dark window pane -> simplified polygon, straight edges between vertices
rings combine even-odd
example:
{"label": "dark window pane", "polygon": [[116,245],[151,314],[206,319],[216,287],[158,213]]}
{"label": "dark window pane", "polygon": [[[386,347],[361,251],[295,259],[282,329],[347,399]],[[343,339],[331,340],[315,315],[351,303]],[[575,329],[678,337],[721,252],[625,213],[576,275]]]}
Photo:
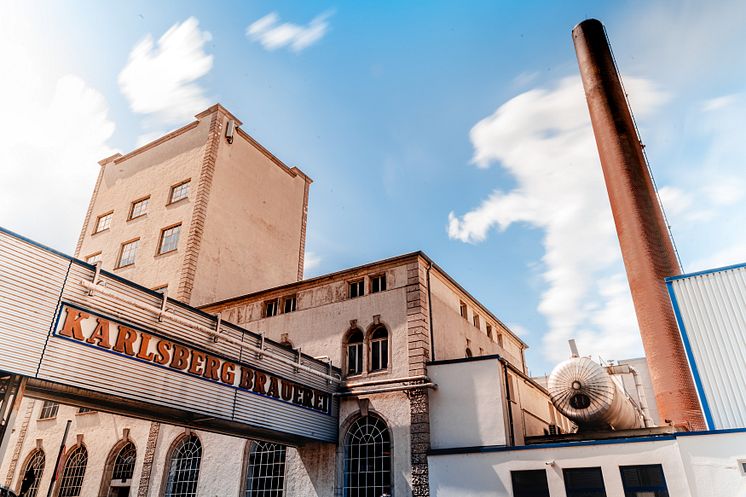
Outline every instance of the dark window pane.
{"label": "dark window pane", "polygon": [[545,469],[540,470],[533,470],[515,471],[511,472],[511,477],[514,497],[550,497]]}
{"label": "dark window pane", "polygon": [[606,497],[606,495],[602,472],[600,467],[594,467],[592,468],[575,468],[563,470],[564,480],[567,497]]}
{"label": "dark window pane", "polygon": [[625,492],[625,497],[669,497],[667,487],[663,470],[661,465],[643,465],[639,466],[624,466],[620,467],[620,471]]}

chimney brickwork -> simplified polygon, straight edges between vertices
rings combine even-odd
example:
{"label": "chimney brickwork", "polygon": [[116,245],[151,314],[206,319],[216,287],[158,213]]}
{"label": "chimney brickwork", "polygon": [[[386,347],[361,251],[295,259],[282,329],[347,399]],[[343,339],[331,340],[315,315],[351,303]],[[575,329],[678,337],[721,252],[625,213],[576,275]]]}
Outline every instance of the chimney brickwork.
{"label": "chimney brickwork", "polygon": [[598,20],[588,19],[574,28],[572,34],[592,123],[617,232],[661,419],[688,426],[691,429],[706,429],[698,399],[664,281],[665,277],[680,274],[680,269],[635,126],[602,24]]}

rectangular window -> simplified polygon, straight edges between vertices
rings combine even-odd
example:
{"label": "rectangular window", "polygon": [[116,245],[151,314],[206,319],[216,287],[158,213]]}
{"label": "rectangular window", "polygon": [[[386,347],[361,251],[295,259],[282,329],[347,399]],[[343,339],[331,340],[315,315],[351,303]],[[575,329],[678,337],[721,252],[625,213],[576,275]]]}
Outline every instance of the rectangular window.
{"label": "rectangular window", "polygon": [[102,260],[102,252],[97,252],[97,253],[87,256],[85,260],[89,264],[90,264],[94,265]]}
{"label": "rectangular window", "polygon": [[349,298],[354,298],[359,297],[364,295],[364,280],[359,280],[357,281],[349,283]]}
{"label": "rectangular window", "polygon": [[51,419],[56,417],[59,409],[59,404],[55,402],[51,401],[44,401],[44,403],[41,410],[40,415],[38,419],[42,420],[45,419]]}
{"label": "rectangular window", "polygon": [[176,250],[178,244],[180,232],[181,224],[167,228],[165,228],[161,231],[161,235],[159,247],[159,254],[167,253]]}
{"label": "rectangular window", "polygon": [[90,413],[95,412],[93,409],[88,408],[84,407],[80,407],[78,410],[78,414]]}
{"label": "rectangular window", "polygon": [[385,273],[381,275],[373,276],[371,278],[371,293],[376,293],[381,292],[386,290],[386,278]]}
{"label": "rectangular window", "polygon": [[134,201],[131,206],[130,212],[129,219],[130,220],[140,217],[146,214],[147,212],[150,197],[146,197],[139,200]]}
{"label": "rectangular window", "polygon": [[656,465],[621,466],[620,470],[625,496],[626,497],[669,497],[665,478],[661,464]]}
{"label": "rectangular window", "polygon": [[567,497],[606,497],[605,489],[601,467],[589,467],[587,468],[571,468],[563,470],[564,483]]}
{"label": "rectangular window", "polygon": [[503,341],[503,335],[499,333],[497,335],[497,342],[499,346],[499,347],[504,348]]}
{"label": "rectangular window", "polygon": [[105,214],[98,216],[95,229],[94,234],[101,232],[110,228],[111,223],[113,215],[113,211],[112,211]]}
{"label": "rectangular window", "polygon": [[171,187],[170,202],[168,203],[174,203],[178,201],[188,197],[189,191],[190,179]]}
{"label": "rectangular window", "polygon": [[467,313],[468,315],[467,306],[464,302],[461,301],[460,304],[460,314],[462,318],[467,319],[468,319]]}
{"label": "rectangular window", "polygon": [[264,302],[264,317],[272,317],[277,315],[278,311],[278,300],[276,299]]}
{"label": "rectangular window", "polygon": [[287,313],[294,312],[296,309],[296,295],[291,295],[293,296],[287,296],[283,298],[283,313]]}
{"label": "rectangular window", "polygon": [[488,323],[486,325],[486,333],[489,339],[492,340],[493,338],[492,325]]}
{"label": "rectangular window", "polygon": [[480,319],[479,315],[475,314],[473,316],[473,324],[476,328],[480,328]]}
{"label": "rectangular window", "polygon": [[514,497],[550,497],[546,472],[543,468],[539,470],[533,470],[511,471],[511,477]]}
{"label": "rectangular window", "polygon": [[135,263],[136,254],[139,243],[139,239],[137,239],[132,241],[123,243],[121,247],[120,255],[118,265],[118,267],[123,267],[131,265]]}

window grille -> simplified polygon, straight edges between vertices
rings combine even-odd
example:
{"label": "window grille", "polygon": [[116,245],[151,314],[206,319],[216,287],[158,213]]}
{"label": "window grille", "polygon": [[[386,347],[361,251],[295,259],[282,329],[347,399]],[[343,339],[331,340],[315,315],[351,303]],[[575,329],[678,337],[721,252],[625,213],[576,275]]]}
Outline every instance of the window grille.
{"label": "window grille", "polygon": [[71,451],[66,459],[62,476],[60,483],[60,489],[57,497],[76,497],[80,495],[86,469],[88,456],[86,448],[81,445]]}
{"label": "window grille", "polygon": [[189,188],[190,182],[186,181],[172,187],[171,192],[170,203],[173,203],[187,197],[189,193]]}
{"label": "window grille", "polygon": [[253,442],[251,446],[248,464],[245,497],[280,497],[284,496],[286,451],[285,446],[264,442]]}
{"label": "window grille", "polygon": [[382,325],[374,330],[371,336],[371,371],[383,370],[388,368],[388,332]]}
{"label": "window grille", "polygon": [[51,401],[44,401],[40,414],[39,419],[48,419],[55,418],[57,415],[59,407],[58,403]]}
{"label": "window grille", "polygon": [[131,479],[133,474],[136,458],[136,448],[132,442],[127,442],[120,450],[116,457],[112,474],[112,480],[116,480],[124,482]]}
{"label": "window grille", "polygon": [[24,482],[27,480],[26,476],[30,471],[30,476],[33,475],[33,483],[26,488],[23,482],[21,485],[21,490],[26,489],[26,493],[22,495],[25,497],[36,497],[39,487],[45,464],[45,455],[43,451],[37,448],[32,454],[29,459],[21,474]]}
{"label": "window grille", "polygon": [[362,373],[363,369],[363,342],[364,338],[361,330],[357,329],[349,334],[347,342],[347,375],[353,375]]}
{"label": "window grille", "polygon": [[357,281],[349,283],[349,298],[354,298],[359,297],[364,295],[364,280],[359,280]]}
{"label": "window grille", "polygon": [[102,253],[98,252],[87,257],[86,260],[87,263],[93,265],[102,260]]}
{"label": "window grille", "polygon": [[511,477],[514,497],[550,497],[546,472],[543,468],[539,470],[531,470],[511,471]]}
{"label": "window grille", "polygon": [[662,466],[660,464],[656,465],[621,466],[620,470],[625,496],[626,497],[669,497],[667,486]]}
{"label": "window grille", "polygon": [[386,278],[385,274],[371,277],[371,293],[376,293],[381,292],[386,290]]}
{"label": "window grille", "polygon": [[272,317],[277,315],[278,311],[278,300],[276,299],[264,302],[264,317]]}
{"label": "window grille", "polygon": [[564,483],[567,497],[606,497],[606,494],[602,471],[600,467],[587,467],[585,468],[569,468],[563,470]]}
{"label": "window grille", "polygon": [[113,215],[113,212],[109,212],[109,213],[102,215],[97,218],[96,228],[94,233],[100,232],[110,228],[111,223]]}
{"label": "window grille", "polygon": [[161,254],[176,250],[178,245],[179,238],[181,225],[177,225],[170,228],[164,229],[161,233],[161,239],[160,243],[159,254]]}
{"label": "window grille", "polygon": [[283,313],[295,312],[296,308],[296,295],[293,295],[291,296],[284,297],[283,302]]}
{"label": "window grille", "polygon": [[118,266],[122,267],[134,264],[137,250],[139,243],[139,239],[123,244],[121,249],[120,258]]}
{"label": "window grille", "polygon": [[345,438],[344,457],[344,497],[379,497],[391,494],[391,442],[389,430],[384,422],[380,418],[373,416],[365,416],[355,421],[349,430]]}
{"label": "window grille", "polygon": [[149,202],[149,197],[133,202],[130,213],[129,219],[134,219],[144,215],[147,213]]}
{"label": "window grille", "polygon": [[201,459],[201,444],[199,440],[196,436],[192,435],[183,438],[179,441],[173,451],[168,472],[168,479],[164,497],[196,497],[197,484],[199,475],[199,470]]}

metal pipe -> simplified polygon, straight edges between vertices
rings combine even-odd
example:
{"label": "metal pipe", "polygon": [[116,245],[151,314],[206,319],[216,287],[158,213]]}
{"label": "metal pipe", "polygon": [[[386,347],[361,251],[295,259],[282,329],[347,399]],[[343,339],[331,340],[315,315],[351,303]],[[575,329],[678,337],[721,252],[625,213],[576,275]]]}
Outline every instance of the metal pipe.
{"label": "metal pipe", "polygon": [[429,383],[425,383],[392,387],[385,387],[376,389],[364,390],[353,390],[342,392],[336,392],[331,395],[341,397],[350,396],[355,396],[390,392],[403,391],[424,388],[430,388],[435,389],[437,388],[437,384],[430,382]]}
{"label": "metal pipe", "polygon": [[650,367],[651,377],[661,418],[690,423],[696,430],[706,428],[682,343],[663,278],[680,274],[680,268],[648,167],[626,95],[602,24],[597,19],[587,19],[571,30],[593,129],[644,348]]}
{"label": "metal pipe", "polygon": [[638,371],[632,366],[628,366],[632,374],[635,381],[635,385],[640,404],[640,406],[644,419],[645,427],[650,427],[654,426],[654,422],[650,416],[649,408],[645,394],[645,390],[640,378]]}
{"label": "metal pipe", "polygon": [[386,384],[397,383],[409,382],[414,381],[431,381],[427,375],[419,375],[417,376],[413,376],[402,378],[396,378],[352,383],[346,383],[342,385],[347,388],[352,388],[370,386]]}
{"label": "metal pipe", "polygon": [[[114,291],[100,285],[95,285],[90,282],[82,279],[79,283],[84,287],[89,289],[118,299],[121,301],[151,312],[162,317],[178,323],[205,334],[211,339],[218,335],[214,329],[202,326],[182,317],[166,312],[161,312],[160,308],[144,304],[136,300]],[[297,360],[292,360],[244,342],[232,338],[227,336],[220,336],[220,340],[228,342],[240,347],[246,347],[258,353],[270,355],[274,359],[320,377],[337,383],[341,382],[341,378],[314,370],[315,369],[299,364]]]}

